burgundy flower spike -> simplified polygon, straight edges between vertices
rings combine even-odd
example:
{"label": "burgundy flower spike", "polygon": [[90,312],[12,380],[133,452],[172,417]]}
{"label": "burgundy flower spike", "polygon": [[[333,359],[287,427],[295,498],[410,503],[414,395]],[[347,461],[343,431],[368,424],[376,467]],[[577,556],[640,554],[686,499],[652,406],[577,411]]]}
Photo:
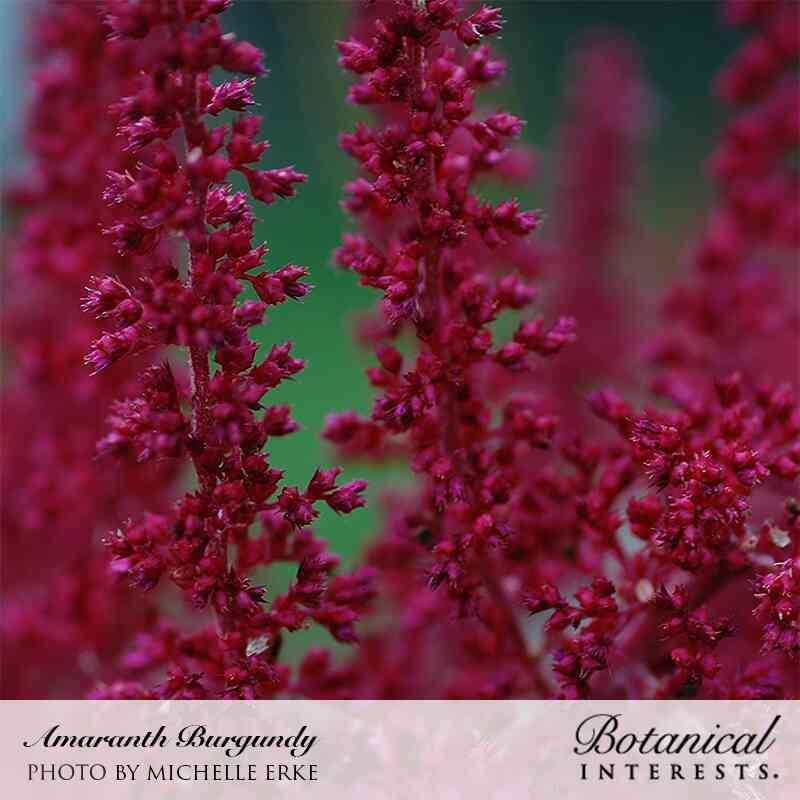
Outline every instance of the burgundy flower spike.
{"label": "burgundy flower spike", "polygon": [[[166,360],[149,368],[141,376],[139,394],[113,405],[108,435],[99,443],[100,454],[143,462],[165,459],[191,460],[198,484],[170,510],[127,521],[108,540],[114,570],[148,592],[163,580],[171,581],[196,609],[211,609],[215,622],[185,635],[167,624],[142,635],[122,666],[132,674],[167,667],[169,679],[154,690],[122,681],[99,688],[95,697],[137,696],[255,698],[270,697],[290,689],[289,669],[278,661],[284,631],[296,631],[314,620],[341,642],[355,642],[354,624],[373,596],[367,571],[334,577],[338,560],[310,530],[321,503],[343,514],[364,505],[364,481],[338,484],[339,468],[317,470],[305,488],[282,485],[283,473],[271,464],[264,449],[269,439],[298,429],[286,406],[264,404],[265,394],[304,369],[288,341],[261,356],[248,331],[263,322],[267,308],[307,294],[306,269],[291,264],[268,272],[261,265],[268,248],[253,242],[254,217],[248,196],[226,183],[234,170],[244,176],[254,198],[266,204],[291,196],[306,177],[291,167],[263,170],[256,167],[268,144],[257,139],[261,118],[251,115],[253,77],[236,78],[214,86],[208,75],[215,68],[250,77],[264,73],[260,51],[222,31],[217,16],[229,3],[215,0],[134,3],[110,0],[104,4],[112,38],[140,40],[153,54],[132,92],[114,105],[126,149],[135,156],[135,165],[123,172],[109,172],[105,197],[115,217],[106,230],[121,254],[140,257],[142,272],[128,284],[109,276],[92,280],[83,308],[106,322],[107,332],[96,340],[85,361],[97,374],[134,355],[172,345],[182,351],[192,386],[186,391]],[[254,569],[281,561],[297,563],[296,576],[285,593],[267,601],[266,588],[252,583]],[[236,302],[248,283],[259,299]],[[232,112],[229,124],[211,124],[224,111]]]}

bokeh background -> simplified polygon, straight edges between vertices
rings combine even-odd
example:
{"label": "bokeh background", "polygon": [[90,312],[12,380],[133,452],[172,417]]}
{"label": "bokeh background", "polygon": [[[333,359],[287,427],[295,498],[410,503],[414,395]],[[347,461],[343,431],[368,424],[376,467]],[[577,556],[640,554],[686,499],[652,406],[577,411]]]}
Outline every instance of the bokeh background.
{"label": "bokeh background", "polygon": [[[311,176],[297,199],[261,211],[258,233],[271,246],[270,266],[292,262],[309,266],[315,289],[303,303],[287,305],[272,312],[260,333],[265,347],[290,337],[308,366],[295,382],[276,391],[274,400],[290,403],[304,430],[272,445],[273,459],[293,481],[304,482],[318,465],[331,463],[331,455],[319,435],[327,412],[352,408],[368,413],[372,399],[363,371],[370,359],[353,344],[352,319],[375,301],[375,292],[358,286],[353,276],[332,267],[332,253],[349,223],[339,206],[342,184],[352,175],[351,164],[337,146],[337,132],[350,129],[363,112],[344,103],[349,78],[337,67],[334,40],[346,35],[352,3],[342,1],[290,0],[239,0],[227,15],[226,26],[266,51],[270,76],[258,82],[256,95],[264,118],[263,131],[271,143],[264,162],[271,167],[292,163]],[[737,32],[723,24],[718,3],[701,0],[616,0],[519,0],[502,3],[508,24],[496,45],[510,65],[504,85],[485,96],[490,107],[501,106],[527,120],[523,139],[540,152],[540,177],[518,194],[527,206],[546,209],[551,196],[567,66],[571,51],[591,32],[605,30],[624,35],[636,45],[652,92],[652,124],[631,206],[639,227],[655,244],[634,268],[634,279],[655,286],[682,267],[683,249],[701,223],[712,194],[702,168],[724,118],[724,110],[712,99],[712,78],[740,41]],[[13,172],[23,161],[18,134],[24,100],[24,27],[31,0],[0,0],[0,138],[5,172]],[[329,512],[317,528],[350,563],[378,524],[380,487],[406,479],[401,469],[378,471],[365,465],[350,465],[346,473],[371,480],[370,509],[341,519]]]}

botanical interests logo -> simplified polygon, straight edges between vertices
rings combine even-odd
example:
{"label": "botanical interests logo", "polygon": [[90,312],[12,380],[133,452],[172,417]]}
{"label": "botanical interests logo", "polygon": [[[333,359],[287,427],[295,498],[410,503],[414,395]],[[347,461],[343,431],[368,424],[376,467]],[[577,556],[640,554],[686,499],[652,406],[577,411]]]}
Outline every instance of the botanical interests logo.
{"label": "botanical interests logo", "polygon": [[675,732],[651,727],[644,732],[626,729],[622,713],[612,714],[599,713],[585,718],[576,728],[574,754],[580,757],[579,774],[581,781],[657,781],[692,782],[715,781],[757,781],[778,780],[780,776],[767,762],[766,755],[775,744],[781,715],[775,715],[766,727],[756,732],[726,728],[718,723],[708,730]]}

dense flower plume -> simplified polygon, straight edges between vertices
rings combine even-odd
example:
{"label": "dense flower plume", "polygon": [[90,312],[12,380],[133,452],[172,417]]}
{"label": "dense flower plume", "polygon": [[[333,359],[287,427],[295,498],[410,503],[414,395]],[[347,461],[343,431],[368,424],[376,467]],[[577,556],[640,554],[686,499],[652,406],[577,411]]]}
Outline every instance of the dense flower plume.
{"label": "dense flower plume", "polygon": [[[125,171],[110,171],[105,196],[115,218],[105,231],[123,256],[138,256],[144,268],[128,284],[110,275],[92,280],[83,307],[105,322],[107,329],[94,343],[85,361],[98,374],[127,357],[170,345],[181,347],[191,372],[191,390],[184,391],[167,362],[156,364],[141,374],[139,394],[113,404],[109,433],[98,443],[101,454],[137,462],[192,461],[198,485],[165,514],[156,509],[124,524],[108,538],[113,570],[148,592],[164,579],[172,581],[195,609],[211,609],[215,623],[185,635],[165,621],[156,631],[144,632],[121,666],[132,675],[168,668],[168,679],[154,690],[123,680],[99,688],[95,697],[141,696],[255,698],[270,697],[289,689],[289,669],[278,661],[283,633],[317,622],[341,642],[356,641],[354,623],[372,596],[367,572],[333,576],[338,560],[310,530],[321,503],[342,514],[363,506],[364,481],[338,484],[339,468],[317,470],[305,488],[282,485],[283,473],[270,463],[264,448],[270,438],[287,435],[298,429],[286,406],[263,404],[266,393],[304,369],[288,341],[260,357],[248,331],[263,322],[268,307],[305,296],[307,269],[291,264],[269,272],[261,268],[267,246],[253,243],[254,216],[248,196],[226,182],[234,170],[243,175],[254,198],[266,204],[291,196],[306,177],[291,167],[263,170],[256,167],[268,144],[257,139],[261,119],[245,111],[253,102],[253,79],[264,72],[260,50],[223,32],[217,16],[229,3],[212,0],[144,3],[110,0],[104,4],[113,39],[141,41],[152,50],[151,62],[131,92],[112,107],[120,120],[118,132],[136,163]],[[280,561],[297,563],[297,573],[287,592],[266,601],[266,589],[253,581],[253,570]],[[208,75],[215,67],[246,76],[213,85]],[[185,266],[172,254],[158,251],[170,239],[188,253]],[[236,301],[248,283],[259,300]],[[230,124],[212,124],[224,111],[232,112]]]}
{"label": "dense flower plume", "polygon": [[33,14],[34,89],[25,132],[31,168],[11,186],[6,197],[8,226],[13,232],[3,243],[8,262],[3,281],[3,334],[2,559],[2,683],[4,697],[76,696],[107,674],[108,663],[136,627],[149,625],[155,612],[150,602],[133,603],[130,591],[110,574],[98,537],[122,517],[168,501],[176,475],[175,466],[163,463],[148,471],[100,468],[93,456],[110,400],[135,374],[124,366],[113,376],[90,377],[80,361],[100,327],[79,312],[80,297],[90,273],[102,265],[127,279],[137,272],[135,258],[117,255],[99,227],[111,221],[102,197],[106,170],[126,171],[132,162],[114,133],[115,121],[107,112],[108,105],[127,92],[148,54],[119,42],[109,44],[107,28],[93,5],[83,2],[53,3]]}
{"label": "dense flower plume", "polygon": [[[413,480],[384,494],[382,526],[353,573],[337,574],[339,560],[312,528],[323,506],[344,515],[364,505],[365,481],[340,482],[341,468],[318,468],[304,486],[290,485],[269,458],[269,441],[298,430],[288,406],[269,402],[269,393],[304,370],[289,341],[260,353],[256,331],[272,307],[306,297],[308,270],[295,264],[266,268],[267,245],[254,241],[254,199],[267,206],[290,196],[307,178],[291,166],[265,169],[253,89],[264,68],[261,51],[223,31],[219,17],[231,0],[71,0],[48,4],[39,29],[39,65],[28,137],[35,169],[9,196],[19,224],[12,240],[5,325],[10,376],[2,397],[5,417],[19,420],[4,440],[4,587],[3,635],[21,666],[3,674],[3,694],[147,698],[800,698],[800,428],[797,283],[798,215],[798,5],[792,0],[727,0],[724,18],[750,33],[715,85],[731,114],[707,165],[716,200],[687,249],[688,270],[668,288],[658,319],[625,276],[650,271],[658,258],[638,236],[630,201],[651,116],[650,94],[634,46],[614,34],[591,35],[571,57],[554,192],[546,214],[524,209],[516,199],[486,200],[534,178],[542,156],[519,144],[524,122],[508,111],[481,109],[507,68],[487,44],[506,25],[500,8],[451,0],[374,0],[356,5],[350,37],[337,43],[339,64],[355,77],[347,99],[372,118],[339,138],[358,168],[342,202],[352,224],[334,258],[378,297],[356,334],[376,360],[366,373],[375,396],[370,416],[342,410],[327,417],[324,436],[341,458],[406,465]],[[314,647],[295,665],[281,653],[288,634],[314,624],[348,647],[343,653]],[[294,575],[282,594],[260,584],[264,568],[284,563]],[[189,472],[192,488],[175,502],[177,479]]]}
{"label": "dense flower plume", "polygon": [[667,314],[682,326],[684,335],[663,337],[653,348],[654,359],[667,368],[707,374],[709,370],[745,369],[752,379],[760,380],[759,371],[788,377],[797,386],[800,382],[797,370],[786,364],[800,332],[799,309],[786,298],[798,290],[795,255],[800,241],[800,180],[789,159],[800,141],[800,111],[796,77],[800,38],[799,8],[793,1],[751,2],[736,0],[725,5],[729,22],[753,29],[753,34],[723,70],[717,82],[718,95],[734,110],[708,165],[719,199],[692,256],[694,270],[690,282],[677,284],[667,299]]}
{"label": "dense flower plume", "polygon": [[556,395],[560,413],[579,421],[585,402],[585,394],[600,381],[628,387],[634,384],[644,314],[637,316],[636,309],[644,306],[629,281],[628,251],[635,250],[639,234],[631,207],[640,168],[641,153],[650,125],[652,102],[635,47],[625,39],[608,33],[596,33],[577,47],[569,64],[565,89],[564,121],[561,126],[552,210],[554,253],[550,254],[547,272],[553,286],[554,302],[579,321],[580,347],[570,348],[534,379],[537,384],[548,383]]}
{"label": "dense flower plume", "polygon": [[[485,6],[466,16],[458,3],[434,1],[378,4],[370,37],[339,42],[340,64],[360,77],[349,93],[351,101],[375,108],[379,123],[343,136],[340,144],[361,166],[361,177],[347,185],[346,209],[360,222],[360,233],[346,236],[335,260],[360,276],[362,283],[382,291],[382,336],[376,350],[379,365],[369,370],[370,381],[379,391],[371,419],[359,419],[350,413],[329,418],[325,436],[349,454],[373,455],[390,440],[394,452],[403,452],[419,478],[415,496],[397,499],[398,511],[371,553],[370,562],[385,569],[384,584],[402,607],[401,632],[393,630],[367,648],[411,647],[403,637],[412,637],[436,670],[437,656],[444,659],[438,677],[426,670],[408,671],[415,653],[395,654],[408,660],[395,673],[405,685],[364,692],[435,695],[524,692],[543,681],[524,640],[517,615],[526,542],[514,520],[527,481],[523,468],[530,453],[547,447],[558,419],[540,407],[537,395],[523,391],[490,398],[486,388],[500,372],[524,377],[538,360],[553,357],[574,339],[572,319],[523,316],[510,340],[496,342],[491,326],[503,313],[527,311],[537,298],[526,276],[531,262],[519,259],[519,244],[538,227],[539,213],[522,210],[513,198],[495,205],[481,201],[475,186],[480,177],[508,177],[501,165],[515,157],[510,145],[521,133],[523,121],[504,110],[486,115],[473,110],[477,93],[503,76],[504,67],[483,41],[503,28],[501,10]],[[412,359],[403,358],[394,340],[410,328],[420,345]],[[444,634],[454,614],[467,621]],[[379,669],[365,681],[381,681]]]}

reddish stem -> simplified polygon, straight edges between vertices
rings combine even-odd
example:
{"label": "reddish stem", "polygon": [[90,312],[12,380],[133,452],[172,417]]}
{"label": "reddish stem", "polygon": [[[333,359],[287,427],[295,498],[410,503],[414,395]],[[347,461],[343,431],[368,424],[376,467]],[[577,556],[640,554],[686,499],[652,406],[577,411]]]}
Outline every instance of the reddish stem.
{"label": "reddish stem", "polygon": [[[191,457],[201,491],[208,493],[212,492],[217,482],[215,473],[203,461],[203,453],[209,439],[211,416],[209,405],[209,386],[210,376],[209,359],[210,349],[207,345],[193,344],[188,347],[192,394],[191,434],[196,446],[191,451]],[[199,290],[200,275],[195,255],[203,252],[207,238],[206,211],[208,191],[208,181],[200,176],[191,176],[190,189],[193,199],[193,204],[198,211],[191,230],[186,236],[189,254],[188,281],[190,287]],[[189,154],[189,144],[187,132],[200,124],[197,103],[197,92],[195,87],[193,109],[182,114],[184,151],[187,158]],[[219,532],[219,548],[225,563],[225,573],[228,569],[228,533],[224,529]],[[224,615],[215,610],[214,614],[220,635],[224,636],[230,626]]]}
{"label": "reddish stem", "polygon": [[512,604],[494,569],[488,553],[484,552],[481,556],[481,574],[494,603],[504,617],[506,629],[509,635],[511,644],[520,660],[532,678],[535,688],[544,697],[551,697],[551,688],[542,674],[537,661],[532,655],[529,650]]}

